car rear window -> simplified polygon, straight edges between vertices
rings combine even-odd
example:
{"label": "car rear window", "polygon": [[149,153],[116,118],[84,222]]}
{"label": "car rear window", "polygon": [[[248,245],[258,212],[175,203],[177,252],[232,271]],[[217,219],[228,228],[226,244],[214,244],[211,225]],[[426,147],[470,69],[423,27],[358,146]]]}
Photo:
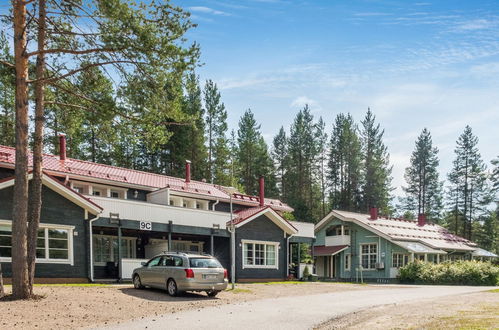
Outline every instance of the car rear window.
{"label": "car rear window", "polygon": [[191,258],[189,259],[190,267],[193,268],[220,268],[222,267],[220,263],[215,259],[211,258]]}

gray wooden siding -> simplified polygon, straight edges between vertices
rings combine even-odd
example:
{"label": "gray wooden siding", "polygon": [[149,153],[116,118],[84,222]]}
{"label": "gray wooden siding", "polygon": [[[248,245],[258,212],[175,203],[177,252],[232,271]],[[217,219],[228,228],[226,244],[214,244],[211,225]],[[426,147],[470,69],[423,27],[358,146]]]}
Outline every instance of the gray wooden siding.
{"label": "gray wooden siding", "polygon": [[[281,279],[285,278],[287,273],[286,264],[287,241],[284,237],[284,231],[273,223],[273,222],[264,215],[263,215],[236,229],[236,279]],[[278,269],[270,269],[248,268],[243,269],[242,265],[242,245],[241,240],[252,240],[278,242],[280,245],[278,255]]]}
{"label": "gray wooden siding", "polygon": [[[67,225],[75,227],[74,231],[77,232],[77,236],[73,236],[73,244],[74,266],[67,264],[49,264],[37,263],[35,276],[46,278],[84,278],[88,277],[88,253],[87,249],[88,229],[87,222],[84,218],[84,210],[80,207],[66,199],[57,193],[44,186],[42,192],[42,204],[41,221],[42,223]],[[0,190],[0,219],[8,220],[12,220],[12,205],[13,187],[9,187],[4,189]],[[10,263],[2,263],[2,268],[6,277],[11,277],[11,267]]]}

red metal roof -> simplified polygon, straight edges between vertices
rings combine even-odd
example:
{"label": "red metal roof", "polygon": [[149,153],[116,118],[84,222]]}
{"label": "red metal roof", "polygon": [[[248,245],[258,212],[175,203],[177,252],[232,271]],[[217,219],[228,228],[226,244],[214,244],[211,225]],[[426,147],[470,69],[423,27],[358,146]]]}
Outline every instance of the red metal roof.
{"label": "red metal roof", "polygon": [[339,252],[349,246],[347,245],[338,245],[334,246],[314,246],[313,248],[314,256],[329,256],[337,254]]}
{"label": "red metal roof", "polygon": [[[244,221],[249,218],[265,209],[269,208],[269,206],[257,206],[259,207],[254,207],[246,209],[241,210],[234,212],[234,217],[232,221],[233,224],[236,225]],[[227,222],[230,223],[230,222],[231,221]]]}
{"label": "red metal roof", "polygon": [[[273,210],[273,208],[269,206],[257,206],[259,207],[254,207],[237,211],[234,214],[235,216],[232,221],[233,224],[236,225],[267,209]],[[297,230],[295,226],[287,220],[281,216],[282,215],[277,214],[280,219],[294,229]],[[226,223],[229,225],[230,221]]]}
{"label": "red metal roof", "polygon": [[[57,155],[43,154],[43,169],[52,175],[59,176],[77,176],[85,178],[89,181],[93,179],[102,179],[115,182],[136,185],[158,189],[165,188],[169,188],[173,191],[190,193],[210,197],[214,200],[219,199],[230,200],[229,194],[224,190],[222,186],[199,181],[192,180],[187,184],[184,178],[179,178],[130,169],[69,158],[63,161]],[[15,161],[15,148],[0,145],[0,167],[2,163],[14,165]],[[288,205],[278,200],[265,198],[265,204],[281,211],[294,211]],[[233,194],[234,202],[241,201],[257,204],[259,203],[258,197],[239,194]],[[32,163],[31,152],[29,158],[29,167]]]}

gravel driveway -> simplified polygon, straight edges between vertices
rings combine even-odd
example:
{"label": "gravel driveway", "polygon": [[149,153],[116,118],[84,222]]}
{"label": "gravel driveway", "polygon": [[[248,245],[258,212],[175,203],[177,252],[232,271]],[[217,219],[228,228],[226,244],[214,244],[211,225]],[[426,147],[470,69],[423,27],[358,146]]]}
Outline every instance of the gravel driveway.
{"label": "gravel driveway", "polygon": [[376,290],[358,290],[331,293],[266,299],[209,307],[197,310],[184,311],[173,314],[165,314],[127,322],[100,329],[183,329],[189,328],[206,329],[308,329],[336,317],[371,307],[396,303],[411,302],[423,299],[434,298],[490,290],[490,287],[438,286],[411,286],[394,288],[388,286],[380,287]]}

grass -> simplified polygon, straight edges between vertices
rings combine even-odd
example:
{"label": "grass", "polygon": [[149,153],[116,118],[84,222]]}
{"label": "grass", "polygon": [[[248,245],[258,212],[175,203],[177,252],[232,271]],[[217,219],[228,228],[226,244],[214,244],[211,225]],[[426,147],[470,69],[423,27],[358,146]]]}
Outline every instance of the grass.
{"label": "grass", "polygon": [[488,290],[488,292],[499,293],[499,288],[497,289]]}
{"label": "grass", "polygon": [[[496,329],[498,325],[499,313],[499,304],[483,304],[479,310],[473,310],[461,311],[456,315],[446,317],[442,317],[435,320],[428,324],[425,324],[425,328],[436,329]],[[496,291],[497,289],[490,291]]]}
{"label": "grass", "polygon": [[[72,283],[52,284],[36,284],[35,282],[34,286],[37,287],[45,287],[49,286],[60,287],[106,287],[110,286],[109,284],[93,283]],[[9,284],[4,284],[4,287],[10,287],[13,285]]]}

